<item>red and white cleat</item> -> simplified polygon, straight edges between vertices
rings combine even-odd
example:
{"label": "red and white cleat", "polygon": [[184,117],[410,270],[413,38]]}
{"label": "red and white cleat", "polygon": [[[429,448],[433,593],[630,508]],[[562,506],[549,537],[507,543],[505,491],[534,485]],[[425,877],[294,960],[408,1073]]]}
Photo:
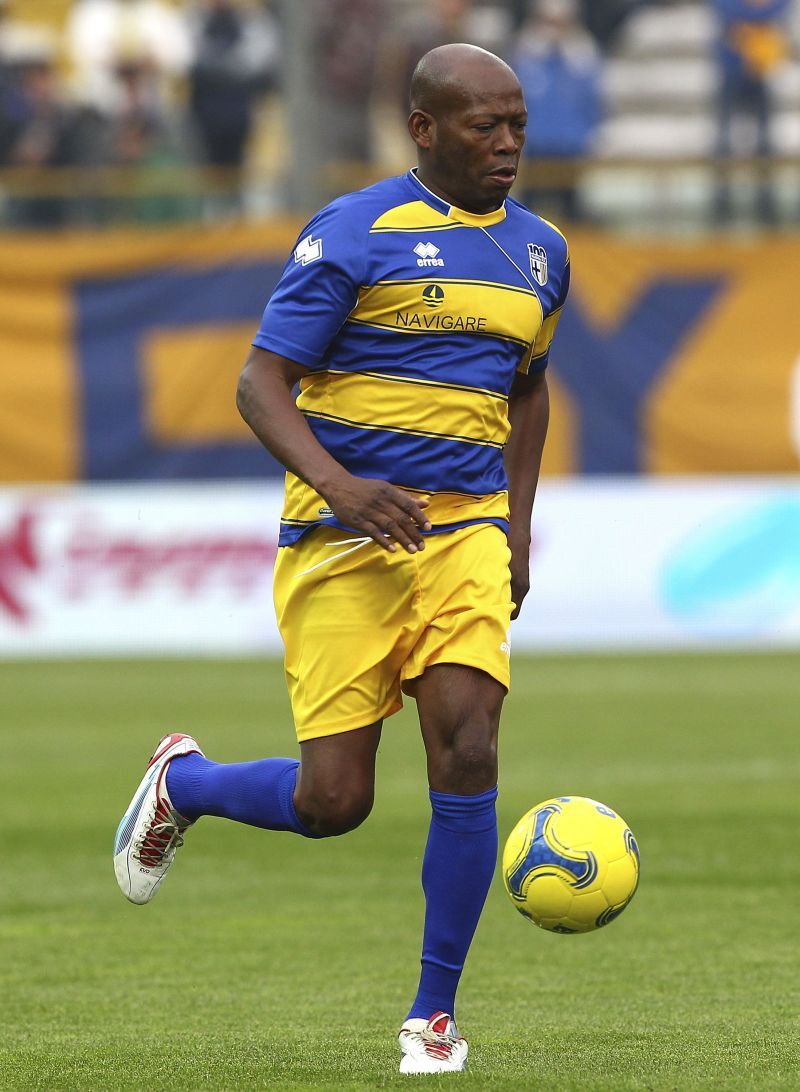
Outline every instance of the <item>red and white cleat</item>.
{"label": "red and white cleat", "polygon": [[400,1065],[400,1073],[409,1075],[414,1074],[439,1073],[463,1071],[467,1068],[468,1043],[459,1035],[454,1021],[447,1013],[437,1012],[427,1022],[423,1019],[408,1019],[401,1029],[398,1038],[402,1054]]}
{"label": "red and white cleat", "polygon": [[176,756],[202,752],[194,738],[183,734],[171,734],[161,740],[149,762],[146,773],[117,829],[114,845],[114,864],[116,877],[123,894],[132,902],[143,905],[154,896],[173,861],[176,852],[183,844],[183,833],[192,824],[174,809],[166,788],[166,772],[169,762]]}

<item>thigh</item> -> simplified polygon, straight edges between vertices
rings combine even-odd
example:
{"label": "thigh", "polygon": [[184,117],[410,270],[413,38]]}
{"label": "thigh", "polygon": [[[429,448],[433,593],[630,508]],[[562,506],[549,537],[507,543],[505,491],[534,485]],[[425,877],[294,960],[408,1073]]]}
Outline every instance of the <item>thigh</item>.
{"label": "thigh", "polygon": [[415,576],[412,556],[401,550],[391,555],[371,542],[348,553],[358,536],[324,526],[308,533],[294,546],[281,548],[275,569],[274,594],[277,620],[285,648],[285,671],[298,738],[301,742],[359,729],[377,722],[401,708],[400,671],[415,638],[414,602]]}
{"label": "thigh", "polygon": [[361,796],[373,798],[376,758],[381,735],[382,722],[377,722],[362,728],[343,733],[307,740],[300,743],[301,764],[298,773],[296,795],[305,799],[324,800],[337,796]]}
{"label": "thigh", "polygon": [[321,837],[343,834],[360,825],[370,813],[374,798],[375,764],[381,726],[380,722],[360,729],[301,742],[301,759],[294,796],[296,812],[309,831]]}

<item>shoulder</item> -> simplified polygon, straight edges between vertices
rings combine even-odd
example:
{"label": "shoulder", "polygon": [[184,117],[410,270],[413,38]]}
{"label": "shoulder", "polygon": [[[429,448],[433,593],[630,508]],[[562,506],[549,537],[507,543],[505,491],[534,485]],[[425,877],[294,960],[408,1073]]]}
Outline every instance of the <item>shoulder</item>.
{"label": "shoulder", "polygon": [[533,212],[520,202],[510,197],[506,199],[507,214],[514,227],[524,228],[527,233],[526,237],[533,243],[544,247],[554,259],[560,258],[565,266],[569,261],[569,246],[566,238],[556,225]]}
{"label": "shoulder", "polygon": [[351,232],[368,234],[371,227],[379,217],[408,197],[404,176],[385,179],[367,188],[340,196],[321,209],[306,226],[305,231],[324,225],[345,230]]}
{"label": "shoulder", "polygon": [[294,262],[304,269],[314,263],[314,267],[307,271],[309,276],[319,275],[319,271],[334,267],[345,272],[348,277],[359,282],[364,278],[368,257],[371,228],[387,210],[398,204],[399,196],[405,192],[403,177],[386,179],[368,188],[341,196],[319,210],[301,230],[293,253]]}

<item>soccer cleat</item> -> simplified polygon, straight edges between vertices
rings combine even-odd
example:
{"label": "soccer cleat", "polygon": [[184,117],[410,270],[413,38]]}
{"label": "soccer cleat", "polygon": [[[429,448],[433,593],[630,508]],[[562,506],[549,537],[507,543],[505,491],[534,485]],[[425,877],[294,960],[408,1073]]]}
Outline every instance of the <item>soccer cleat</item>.
{"label": "soccer cleat", "polygon": [[447,1013],[437,1012],[428,1020],[414,1018],[408,1019],[399,1032],[398,1039],[402,1054],[399,1073],[410,1075],[415,1074],[440,1073],[463,1071],[467,1066],[468,1043],[459,1035],[454,1021]]}
{"label": "soccer cleat", "polygon": [[183,734],[171,734],[161,740],[149,762],[146,773],[117,829],[114,846],[114,864],[117,881],[124,895],[133,903],[144,904],[154,896],[173,861],[176,852],[183,844],[183,832],[192,824],[173,808],[166,786],[166,773],[169,762],[177,756],[202,752],[194,738]]}

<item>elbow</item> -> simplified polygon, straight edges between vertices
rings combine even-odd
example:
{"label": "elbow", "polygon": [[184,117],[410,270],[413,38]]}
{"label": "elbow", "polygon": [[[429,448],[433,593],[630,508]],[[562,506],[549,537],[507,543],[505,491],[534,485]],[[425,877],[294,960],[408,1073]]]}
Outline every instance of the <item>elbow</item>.
{"label": "elbow", "polygon": [[235,398],[237,410],[246,423],[250,424],[249,418],[251,402],[251,377],[249,373],[249,365],[245,364],[240,374],[237,385]]}

